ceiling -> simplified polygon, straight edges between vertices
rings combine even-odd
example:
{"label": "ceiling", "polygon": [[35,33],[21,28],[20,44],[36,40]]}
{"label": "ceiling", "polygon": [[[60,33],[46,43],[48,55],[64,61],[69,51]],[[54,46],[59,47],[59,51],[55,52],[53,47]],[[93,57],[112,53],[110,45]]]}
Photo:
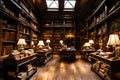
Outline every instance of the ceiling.
{"label": "ceiling", "polygon": [[47,4],[46,5],[46,0],[26,0],[29,5],[31,6],[32,10],[34,13],[38,21],[46,20],[51,19],[63,19],[67,18],[72,19],[79,18],[79,20],[84,21],[85,18],[92,13],[94,8],[97,4],[95,4],[99,1],[102,1],[100,0],[76,0],[76,2],[75,7],[73,11],[64,11],[64,0],[58,0],[59,6],[59,7],[58,11],[48,11]]}

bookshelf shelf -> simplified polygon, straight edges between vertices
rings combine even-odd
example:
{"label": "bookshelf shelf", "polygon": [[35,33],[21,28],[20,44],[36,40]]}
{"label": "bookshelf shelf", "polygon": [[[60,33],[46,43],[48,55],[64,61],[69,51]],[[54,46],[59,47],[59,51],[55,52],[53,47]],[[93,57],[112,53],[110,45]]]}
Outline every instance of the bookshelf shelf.
{"label": "bookshelf shelf", "polygon": [[21,32],[19,33],[25,35],[30,36],[30,34],[28,33]]}
{"label": "bookshelf shelf", "polygon": [[8,43],[14,43],[15,44],[17,42],[13,41],[2,41],[3,44]]}
{"label": "bookshelf shelf", "polygon": [[106,18],[108,20],[114,18],[119,15],[120,11],[120,6],[114,10],[110,13],[108,15]]}
{"label": "bookshelf shelf", "polygon": [[19,22],[19,19],[13,15],[11,15],[11,13],[5,11],[7,10],[3,8],[2,10],[0,7],[0,17],[4,19],[11,20]]}
{"label": "bookshelf shelf", "polygon": [[9,31],[16,32],[16,30],[7,28],[1,28],[4,30]]}

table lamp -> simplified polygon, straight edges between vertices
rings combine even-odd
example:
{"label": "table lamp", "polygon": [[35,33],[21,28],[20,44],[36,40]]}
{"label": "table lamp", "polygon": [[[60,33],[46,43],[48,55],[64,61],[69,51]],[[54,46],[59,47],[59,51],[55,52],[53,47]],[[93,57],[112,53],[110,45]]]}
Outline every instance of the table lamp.
{"label": "table lamp", "polygon": [[51,48],[49,44],[51,41],[50,40],[46,40],[47,46],[48,49],[52,49]]}
{"label": "table lamp", "polygon": [[58,41],[61,43],[59,44],[63,44],[63,40]]}
{"label": "table lamp", "polygon": [[89,40],[89,42],[91,45],[95,43],[94,42],[93,40]]}
{"label": "table lamp", "polygon": [[90,49],[90,44],[91,43],[87,42],[83,45],[87,51],[88,50]]}
{"label": "table lamp", "polygon": [[64,47],[65,46],[63,40],[60,40],[59,42],[62,47]]}
{"label": "table lamp", "polygon": [[116,34],[110,34],[109,37],[107,44],[108,46],[112,46],[113,48],[113,53],[115,58],[117,58],[118,57],[116,52],[115,51],[115,47],[120,45],[120,43],[119,36]]}
{"label": "table lamp", "polygon": [[17,43],[19,51],[25,50],[24,49],[25,45],[27,45],[27,42],[26,44],[25,39],[21,38],[17,41],[19,42]]}
{"label": "table lamp", "polygon": [[38,45],[37,46],[42,49],[43,49],[44,45],[44,44],[43,40],[39,40]]}
{"label": "table lamp", "polygon": [[32,48],[36,47],[35,46],[33,41],[31,41]]}
{"label": "table lamp", "polygon": [[94,49],[94,45],[93,47],[94,41],[92,39],[90,40],[89,41],[91,49]]}

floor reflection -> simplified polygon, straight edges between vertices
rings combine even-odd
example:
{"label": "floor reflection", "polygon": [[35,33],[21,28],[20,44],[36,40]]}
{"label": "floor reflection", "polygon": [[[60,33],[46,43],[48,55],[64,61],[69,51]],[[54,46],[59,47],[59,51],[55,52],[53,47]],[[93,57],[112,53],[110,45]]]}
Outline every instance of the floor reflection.
{"label": "floor reflection", "polygon": [[30,80],[103,80],[99,78],[97,74],[96,74],[92,71],[91,70],[91,65],[87,62],[81,59],[76,60],[76,62],[72,63],[63,62],[59,62],[59,57],[55,57],[44,66],[39,68],[36,74],[34,75],[33,76]]}

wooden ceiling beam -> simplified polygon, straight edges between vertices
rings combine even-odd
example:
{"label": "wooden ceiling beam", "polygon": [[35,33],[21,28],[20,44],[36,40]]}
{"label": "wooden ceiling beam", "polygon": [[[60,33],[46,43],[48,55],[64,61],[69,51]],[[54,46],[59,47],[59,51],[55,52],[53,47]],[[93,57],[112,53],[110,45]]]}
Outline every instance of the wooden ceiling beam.
{"label": "wooden ceiling beam", "polygon": [[63,11],[64,7],[64,0],[58,0],[59,2],[59,11]]}

